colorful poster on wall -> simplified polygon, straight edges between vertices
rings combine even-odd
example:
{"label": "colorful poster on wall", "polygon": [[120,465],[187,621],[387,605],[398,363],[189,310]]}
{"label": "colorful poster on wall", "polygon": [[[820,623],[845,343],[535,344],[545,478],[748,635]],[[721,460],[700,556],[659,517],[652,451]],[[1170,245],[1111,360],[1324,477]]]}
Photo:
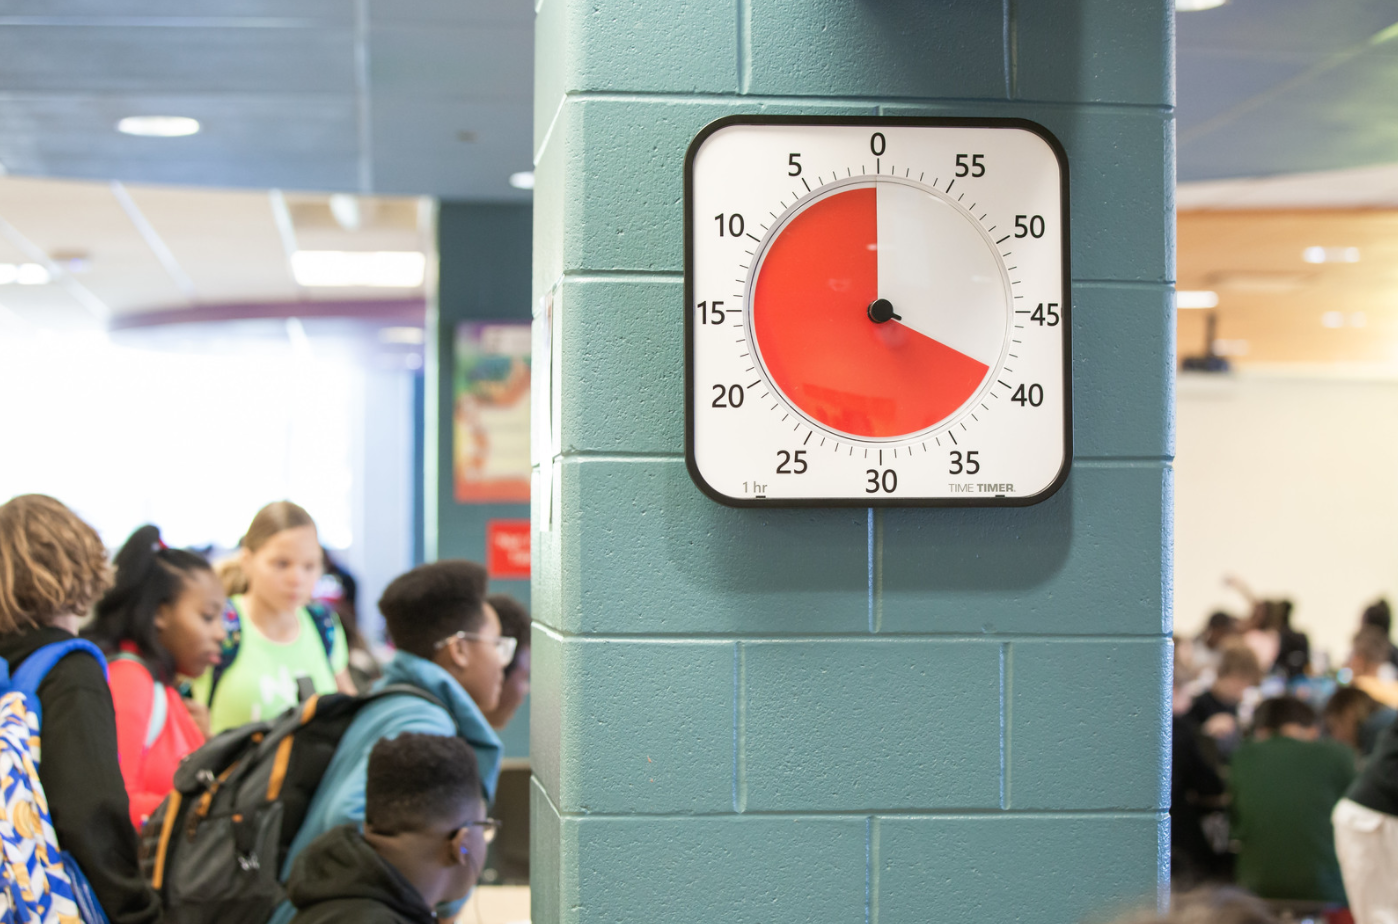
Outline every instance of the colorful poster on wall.
{"label": "colorful poster on wall", "polygon": [[530,498],[530,424],[531,326],[527,323],[491,322],[461,323],[456,329],[454,383],[454,497],[460,503],[528,502]]}
{"label": "colorful poster on wall", "polygon": [[513,519],[509,520],[488,520],[486,529],[487,561],[488,576],[492,579],[515,579],[528,580],[530,576],[530,559],[531,525],[529,519]]}

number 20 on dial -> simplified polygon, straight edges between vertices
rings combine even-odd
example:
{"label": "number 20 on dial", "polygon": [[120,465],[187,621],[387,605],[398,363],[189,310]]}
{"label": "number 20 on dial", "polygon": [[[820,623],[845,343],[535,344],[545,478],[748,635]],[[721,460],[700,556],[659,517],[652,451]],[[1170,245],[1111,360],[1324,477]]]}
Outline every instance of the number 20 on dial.
{"label": "number 20 on dial", "polygon": [[1067,162],[1059,143],[1041,126],[1019,120],[738,117],[713,122],[697,135],[686,158],[687,460],[694,481],[715,500],[732,505],[1025,505],[1046,499],[1065,481],[1070,458]]}

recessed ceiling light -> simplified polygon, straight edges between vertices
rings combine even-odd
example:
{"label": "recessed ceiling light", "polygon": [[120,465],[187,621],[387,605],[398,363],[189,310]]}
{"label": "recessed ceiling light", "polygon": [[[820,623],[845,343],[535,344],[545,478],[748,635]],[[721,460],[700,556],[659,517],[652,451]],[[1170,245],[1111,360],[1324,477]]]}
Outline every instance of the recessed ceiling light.
{"label": "recessed ceiling light", "polygon": [[1213,9],[1221,6],[1225,4],[1228,0],[1176,0],[1176,11],[1180,12],[1199,11]]}
{"label": "recessed ceiling light", "polygon": [[1217,307],[1219,300],[1217,293],[1213,291],[1203,290],[1177,290],[1176,295],[1176,306],[1180,309],[1207,309]]}
{"label": "recessed ceiling light", "polygon": [[1303,250],[1302,258],[1305,262],[1314,264],[1331,263],[1358,263],[1360,258],[1360,253],[1358,247],[1333,247],[1311,246]]}
{"label": "recessed ceiling light", "polygon": [[149,137],[175,137],[192,135],[200,131],[200,124],[196,119],[178,116],[131,116],[121,119],[117,124],[118,131],[131,135]]}
{"label": "recessed ceiling light", "polygon": [[509,178],[509,183],[512,187],[520,189],[531,190],[534,188],[535,177],[533,171],[524,171],[511,174]]}
{"label": "recessed ceiling light", "polygon": [[309,287],[370,287],[413,288],[421,285],[424,279],[426,259],[424,254],[419,252],[296,251],[291,257],[292,270],[298,284]]}
{"label": "recessed ceiling light", "polygon": [[1343,327],[1345,321],[1344,314],[1339,311],[1327,311],[1322,314],[1321,318],[1321,322],[1324,327],[1333,329]]}

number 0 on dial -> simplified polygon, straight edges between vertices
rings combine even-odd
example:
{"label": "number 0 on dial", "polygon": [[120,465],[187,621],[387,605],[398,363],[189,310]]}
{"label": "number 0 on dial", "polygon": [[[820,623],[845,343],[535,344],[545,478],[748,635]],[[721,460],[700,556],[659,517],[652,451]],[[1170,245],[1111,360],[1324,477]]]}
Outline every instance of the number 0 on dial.
{"label": "number 0 on dial", "polygon": [[1044,500],[1066,479],[1070,456],[1067,164],[1061,146],[1044,128],[1022,120],[737,117],[712,122],[694,139],[686,158],[687,459],[692,478],[710,497],[730,505],[1024,505]]}

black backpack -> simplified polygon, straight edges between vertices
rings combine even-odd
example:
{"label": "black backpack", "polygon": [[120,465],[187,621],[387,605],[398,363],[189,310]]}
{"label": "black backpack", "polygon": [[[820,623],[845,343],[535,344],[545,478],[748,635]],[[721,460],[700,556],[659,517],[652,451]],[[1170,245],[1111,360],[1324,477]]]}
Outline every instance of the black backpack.
{"label": "black backpack", "polygon": [[142,831],[142,870],[162,899],[168,924],[265,924],[286,895],[278,876],[324,774],[346,729],[364,706],[390,695],[413,695],[441,706],[437,699],[416,686],[392,685],[363,696],[336,694],[314,696],[275,719],[225,731],[186,757],[175,773],[172,792],[151,816]]}

